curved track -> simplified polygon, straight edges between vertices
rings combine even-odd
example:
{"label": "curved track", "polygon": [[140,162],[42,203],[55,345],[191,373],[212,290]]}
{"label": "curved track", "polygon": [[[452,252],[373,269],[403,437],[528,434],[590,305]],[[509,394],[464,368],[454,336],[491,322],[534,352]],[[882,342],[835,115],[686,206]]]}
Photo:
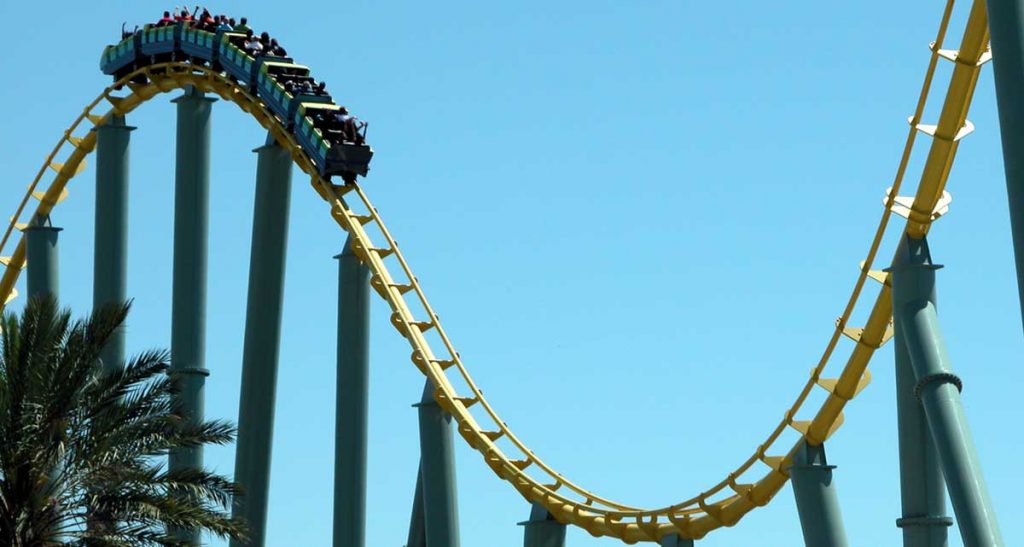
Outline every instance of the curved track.
{"label": "curved track", "polygon": [[[529,500],[544,505],[557,521],[582,527],[595,536],[613,536],[629,543],[658,540],[668,533],[696,539],[719,527],[735,525],[747,512],[770,501],[788,479],[787,468],[800,442],[820,444],[842,424],[842,409],[871,379],[866,366],[876,350],[891,336],[891,295],[886,274],[871,269],[894,210],[909,218],[902,232],[918,238],[927,233],[932,222],[944,211],[944,188],[960,139],[970,131],[966,117],[981,66],[988,58],[988,26],[984,0],[974,1],[958,53],[942,49],[954,2],[947,0],[911,125],[886,205],[849,298],[819,360],[779,424],[745,461],[726,477],[697,494],[672,506],[645,509],[624,505],[585,490],[546,465],[510,429],[482,395],[376,208],[359,185],[335,185],[319,176],[309,158],[261,100],[212,70],[183,63],[167,63],[143,68],[104,90],[67,129],[33,180],[0,242],[0,249],[7,248],[16,229],[23,228],[30,199],[40,202],[31,215],[47,215],[67,194],[67,183],[84,169],[85,160],[97,144],[94,130],[76,138],[75,133],[104,123],[109,116],[127,114],[159,94],[189,86],[219,95],[248,113],[291,153],[295,163],[312,178],[312,187],[328,203],[332,218],[351,236],[356,254],[372,270],[371,285],[392,309],[391,323],[411,345],[413,364],[434,384],[436,401],[452,415],[464,440],[482,455],[488,466]],[[918,132],[931,136],[931,145],[916,195],[912,201],[897,198]],[[920,123],[937,64],[945,59],[955,66],[937,125]],[[7,303],[17,295],[14,286],[25,264],[26,240],[21,236],[11,256],[3,259],[6,269],[0,281],[0,302]],[[847,324],[870,277],[882,283],[864,328],[853,328]],[[832,380],[825,377],[826,369],[844,337],[855,341],[849,356]],[[804,403],[814,389],[824,389],[829,395],[816,412],[805,411]],[[789,427],[802,434],[795,446],[781,446],[780,435]],[[41,182],[49,168],[57,173],[45,189]],[[129,79],[145,74],[149,84],[131,84]],[[375,242],[365,227],[374,224],[380,234]],[[114,90],[124,84],[131,93],[117,97]],[[468,387],[468,392],[457,394],[453,380]],[[103,103],[112,106],[104,115],[93,114]],[[424,311],[425,316],[414,316],[412,304]],[[70,152],[60,164],[55,160],[69,148]],[[811,419],[796,419],[803,413]]]}

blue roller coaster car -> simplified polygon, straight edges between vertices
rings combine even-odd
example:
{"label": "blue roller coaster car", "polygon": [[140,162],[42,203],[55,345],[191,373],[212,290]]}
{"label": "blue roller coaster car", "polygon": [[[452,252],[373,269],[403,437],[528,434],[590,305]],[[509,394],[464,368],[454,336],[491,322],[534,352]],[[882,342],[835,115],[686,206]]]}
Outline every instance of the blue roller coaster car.
{"label": "blue roller coaster car", "polygon": [[340,108],[326,92],[314,88],[309,68],[295,63],[291,58],[266,55],[251,56],[243,47],[247,37],[243,33],[221,30],[213,32],[199,28],[190,23],[179,22],[168,26],[148,25],[115,45],[104,48],[100,63],[101,70],[118,81],[134,71],[152,64],[176,60],[210,65],[214,70],[223,72],[263,102],[292,134],[323,177],[339,176],[347,183],[354,182],[357,175],[366,176],[374,151],[365,141],[367,127],[365,123],[342,122],[337,115]]}
{"label": "blue roller coaster car", "polygon": [[141,31],[141,46],[140,50],[142,55],[150,56],[151,61],[159,61],[158,56],[164,56],[171,57],[176,51],[180,50],[180,37],[182,25],[178,25],[157,27],[148,25]]}
{"label": "blue roller coaster car", "polygon": [[141,31],[125,39],[118,44],[106,47],[103,52],[100,65],[102,71],[106,74],[114,76],[116,81],[134,70],[139,49],[141,46]]}
{"label": "blue roller coaster car", "polygon": [[182,27],[180,37],[180,46],[183,53],[194,59],[200,59],[209,62],[214,62],[217,51],[216,44],[217,33],[191,27],[187,27],[180,23],[178,24]]}
{"label": "blue roller coaster car", "polygon": [[217,60],[223,71],[240,82],[248,82],[252,73],[253,65],[255,60],[244,51],[243,45],[246,40],[245,34],[233,32],[219,32],[217,38]]}

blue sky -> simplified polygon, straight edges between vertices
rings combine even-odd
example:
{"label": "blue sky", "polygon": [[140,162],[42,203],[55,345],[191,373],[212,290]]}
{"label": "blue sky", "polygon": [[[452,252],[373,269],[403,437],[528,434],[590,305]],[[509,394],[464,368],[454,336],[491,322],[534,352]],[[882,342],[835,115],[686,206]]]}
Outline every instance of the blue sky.
{"label": "blue sky", "polygon": [[[548,463],[586,487],[632,505],[657,506],[688,498],[715,483],[752,452],[782,416],[817,359],[849,293],[890,186],[941,12],[936,2],[777,3],[668,1],[382,2],[223,2],[210,8],[248,18],[273,34],[369,126],[376,153],[367,187],[478,382],[509,425]],[[1007,545],[1024,544],[1017,457],[1024,447],[1019,429],[1022,335],[1012,260],[991,68],[984,68],[970,118],[979,130],[963,143],[949,182],[953,209],[932,231],[943,325],[954,366],[965,382],[964,401]],[[336,262],[344,237],[298,172],[294,181],[271,494],[269,546],[329,545],[332,491]],[[100,1],[0,4],[7,54],[0,57],[4,181],[0,207],[13,212],[22,190],[71,119],[109,82],[97,69],[102,46],[116,39],[122,21],[142,24],[172,6],[155,2]],[[265,140],[258,126],[229,104],[215,108],[210,251],[207,416],[234,418],[237,412],[255,166],[252,150]],[[129,292],[137,302],[128,327],[129,350],[169,346],[174,135],[172,96],[165,96],[130,115],[133,132]],[[404,543],[418,454],[415,410],[423,380],[408,359],[408,348],[387,322],[386,305],[373,303],[368,544],[396,547]],[[897,545],[899,501],[891,346],[873,360],[874,383],[848,407],[846,424],[828,444],[852,545]],[[462,544],[467,547],[520,545],[528,506],[508,485],[496,479],[475,452],[457,445]],[[52,216],[61,227],[63,302],[82,314],[91,306],[93,171],[91,167],[70,185],[71,197]],[[788,486],[771,504],[697,544],[795,546],[803,541]],[[940,69],[926,118],[935,119],[951,68]],[[230,474],[233,448],[207,450],[208,465]],[[572,529],[568,543],[577,547],[617,544]],[[956,48],[968,3],[958,7],[947,47]],[[908,173],[907,189],[915,187],[925,149],[921,146]],[[880,257],[891,256],[892,236]]]}

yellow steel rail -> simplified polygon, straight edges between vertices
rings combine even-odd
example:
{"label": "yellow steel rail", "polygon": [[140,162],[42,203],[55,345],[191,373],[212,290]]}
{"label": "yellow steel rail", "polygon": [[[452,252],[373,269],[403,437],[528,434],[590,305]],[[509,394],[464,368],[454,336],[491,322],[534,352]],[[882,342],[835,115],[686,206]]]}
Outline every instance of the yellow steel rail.
{"label": "yellow steel rail", "polygon": [[[45,215],[65,197],[67,183],[84,167],[85,157],[95,149],[95,131],[80,138],[72,136],[85,120],[100,126],[110,115],[128,113],[160,93],[191,86],[221,96],[248,113],[290,151],[296,164],[312,178],[312,186],[329,205],[332,218],[351,235],[355,252],[372,272],[371,285],[392,309],[391,323],[411,343],[413,364],[434,384],[436,401],[455,419],[459,433],[471,447],[480,452],[488,466],[529,500],[544,505],[557,521],[582,527],[595,536],[612,536],[628,542],[657,541],[668,533],[696,539],[721,526],[732,526],[753,508],[768,503],[788,479],[787,468],[800,441],[822,444],[842,422],[842,409],[870,380],[866,367],[875,350],[891,336],[891,296],[886,277],[871,271],[907,168],[918,131],[934,137],[904,233],[921,238],[930,228],[962,134],[981,63],[987,54],[988,32],[984,0],[974,0],[958,54],[942,50],[954,0],[947,1],[889,198],[850,297],[818,364],[777,427],[747,460],[715,485],[680,503],[656,509],[643,509],[620,504],[583,489],[548,466],[509,429],[476,385],[381,216],[359,185],[335,185],[317,175],[314,165],[272,113],[258,99],[223,76],[205,68],[181,63],[167,63],[140,69],[103,91],[70,126],[35,176],[0,242],[0,250],[6,247],[32,196],[40,201],[32,215]],[[934,127],[920,124],[938,60],[944,57],[956,63],[939,121]],[[863,329],[851,329],[847,324],[869,276],[884,282]],[[16,295],[14,286],[25,263],[25,237],[20,238],[13,254],[4,260],[6,268],[0,282],[0,303]],[[823,378],[824,370],[844,334],[857,342],[837,379]],[[796,420],[798,412],[815,386],[827,391],[829,396],[810,420]],[[798,431],[802,438],[782,455],[770,456],[787,427]],[[58,172],[45,192],[36,191],[48,166]],[[66,143],[74,148],[64,163],[53,163]],[[377,226],[384,241],[374,242],[364,225]],[[459,377],[470,392],[458,394],[451,379]],[[105,100],[112,108],[102,116],[91,113]],[[433,330],[440,341],[436,353],[425,333]],[[409,302],[418,302],[427,317],[415,317]],[[362,212],[350,207],[345,198],[354,195]],[[148,85],[129,83],[137,75],[147,76]],[[113,93],[123,85],[131,92],[122,98]],[[756,479],[758,462],[768,471]],[[743,480],[755,474],[753,483]]]}

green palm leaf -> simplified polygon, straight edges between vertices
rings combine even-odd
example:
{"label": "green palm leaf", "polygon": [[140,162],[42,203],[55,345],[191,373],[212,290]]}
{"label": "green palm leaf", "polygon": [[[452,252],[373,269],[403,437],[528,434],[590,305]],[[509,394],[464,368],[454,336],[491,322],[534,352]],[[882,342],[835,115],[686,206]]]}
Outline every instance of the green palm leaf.
{"label": "green palm leaf", "polygon": [[33,299],[20,316],[4,315],[0,344],[0,545],[19,547],[63,545],[86,546],[141,546],[181,544],[168,530],[201,529],[223,538],[246,538],[246,524],[229,516],[232,498],[241,494],[238,484],[204,469],[168,471],[165,457],[172,449],[233,442],[236,428],[223,420],[193,423],[176,411],[174,382],[167,376],[170,355],[161,349],[144,352],[115,367],[104,367],[100,361],[101,349],[126,318],[130,304],[105,306],[85,319],[72,321],[69,311],[59,309],[52,299]]}

